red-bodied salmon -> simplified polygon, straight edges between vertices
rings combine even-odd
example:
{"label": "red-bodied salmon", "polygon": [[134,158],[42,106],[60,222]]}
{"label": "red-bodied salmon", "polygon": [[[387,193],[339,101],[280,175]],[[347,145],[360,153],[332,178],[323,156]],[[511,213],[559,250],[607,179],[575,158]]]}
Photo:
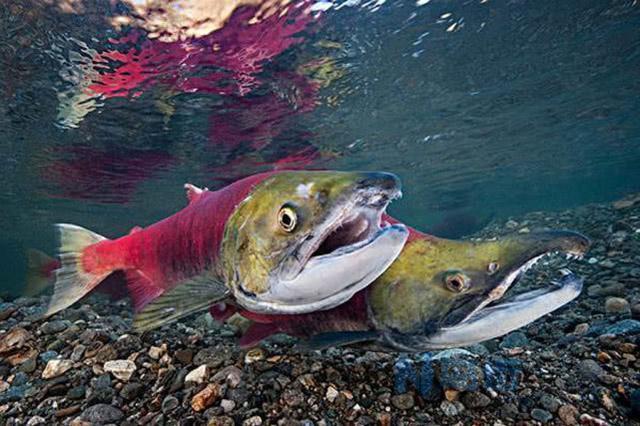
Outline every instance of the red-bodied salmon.
{"label": "red-bodied salmon", "polygon": [[382,216],[388,204],[401,195],[399,178],[392,174],[379,172],[277,171],[247,177],[217,191],[202,190],[187,183],[188,206],[168,218],[144,228],[136,227],[128,235],[111,240],[76,225],[59,224],[61,243],[53,295],[45,315],[49,316],[73,304],[116,271],[124,271],[129,294],[138,313],[135,324],[142,330],[173,321],[229,298],[244,309],[264,314],[297,314],[332,308],[346,301],[373,281],[388,268],[402,250],[408,235],[405,225],[385,223]]}

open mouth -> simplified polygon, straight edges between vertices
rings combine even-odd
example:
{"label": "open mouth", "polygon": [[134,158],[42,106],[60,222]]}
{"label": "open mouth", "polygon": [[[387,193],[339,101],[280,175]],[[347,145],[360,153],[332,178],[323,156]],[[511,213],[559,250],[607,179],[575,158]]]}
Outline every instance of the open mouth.
{"label": "open mouth", "polygon": [[421,349],[439,349],[469,345],[502,336],[526,325],[574,300],[582,290],[583,280],[568,269],[564,268],[560,269],[560,278],[551,281],[550,286],[521,293],[504,299],[505,293],[523,278],[526,272],[543,259],[552,256],[564,255],[568,260],[582,259],[589,246],[589,240],[575,232],[571,237],[574,243],[567,247],[554,247],[540,254],[536,254],[508,273],[482,300],[453,321],[441,328],[422,342]]}
{"label": "open mouth", "polygon": [[401,224],[389,224],[381,219],[388,204],[402,195],[399,188],[370,187],[357,189],[349,199],[344,201],[318,228],[320,232],[308,235],[271,279],[268,292],[254,296],[254,300],[242,300],[256,312],[302,313],[329,309],[343,303],[372,282],[387,269],[400,253],[408,236],[408,230]]}

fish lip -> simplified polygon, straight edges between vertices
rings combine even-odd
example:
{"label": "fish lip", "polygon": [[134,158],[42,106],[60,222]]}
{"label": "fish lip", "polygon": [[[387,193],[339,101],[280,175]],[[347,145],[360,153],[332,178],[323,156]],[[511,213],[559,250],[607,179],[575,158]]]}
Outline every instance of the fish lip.
{"label": "fish lip", "polygon": [[[318,226],[323,230],[315,235],[309,234],[301,245],[293,249],[287,258],[296,260],[293,266],[284,261],[276,271],[274,276],[279,280],[292,280],[302,272],[312,258],[322,257],[326,259],[332,256],[336,257],[356,250],[374,239],[377,233],[391,224],[381,221],[388,205],[393,201],[402,197],[401,189],[397,186],[392,188],[373,187],[357,188],[348,199],[344,200],[333,215],[328,218],[323,225]],[[361,237],[347,245],[340,246],[328,253],[314,256],[326,240],[342,226],[358,219],[367,221],[366,234],[357,235]]]}

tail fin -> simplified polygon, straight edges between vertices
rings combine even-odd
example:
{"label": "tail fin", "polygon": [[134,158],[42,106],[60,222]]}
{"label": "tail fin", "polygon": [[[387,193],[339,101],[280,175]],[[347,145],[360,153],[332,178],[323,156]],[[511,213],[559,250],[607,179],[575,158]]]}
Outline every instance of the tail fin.
{"label": "tail fin", "polygon": [[82,227],[69,224],[57,224],[60,234],[60,268],[56,270],[56,278],[53,295],[50,301],[45,317],[49,316],[73,304],[87,294],[113,271],[107,271],[96,274],[85,271],[82,264],[82,253],[88,247],[107,239]]}
{"label": "tail fin", "polygon": [[26,253],[27,259],[27,271],[25,279],[25,287],[23,292],[23,296],[28,297],[32,297],[37,295],[44,291],[53,281],[54,276],[53,271],[58,268],[59,264],[57,260],[38,250],[34,249],[28,249]]}

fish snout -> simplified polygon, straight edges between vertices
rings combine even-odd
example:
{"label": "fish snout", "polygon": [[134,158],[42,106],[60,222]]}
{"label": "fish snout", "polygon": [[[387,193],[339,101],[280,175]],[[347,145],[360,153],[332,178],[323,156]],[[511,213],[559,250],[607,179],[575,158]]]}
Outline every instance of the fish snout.
{"label": "fish snout", "polygon": [[384,172],[363,172],[356,183],[356,189],[360,191],[371,193],[372,190],[380,193],[386,201],[401,197],[401,182],[398,176],[392,173]]}

